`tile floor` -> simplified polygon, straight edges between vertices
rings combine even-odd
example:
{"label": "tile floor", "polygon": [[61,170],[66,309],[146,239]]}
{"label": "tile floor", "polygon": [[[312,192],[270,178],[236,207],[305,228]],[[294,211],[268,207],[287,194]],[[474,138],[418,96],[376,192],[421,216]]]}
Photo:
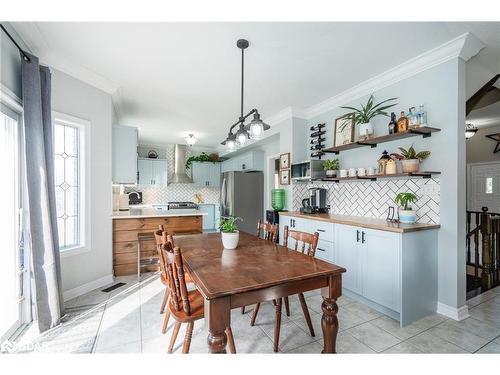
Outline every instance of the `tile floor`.
{"label": "tile floor", "polygon": [[[161,334],[162,316],[158,313],[164,290],[157,275],[148,275],[138,284],[134,276],[117,278],[116,282],[125,281],[126,285],[107,294],[96,290],[67,302],[67,315],[63,324],[40,336],[36,335],[34,327],[28,327],[17,341],[29,352],[112,353],[165,353],[172,331],[172,318],[166,335]],[[360,303],[346,297],[339,298],[339,333],[337,339],[337,352],[342,353],[500,353],[500,286],[468,301],[471,317],[459,322],[434,314],[400,329],[398,322]],[[297,297],[290,297],[291,317],[283,316],[280,343],[280,353],[321,353],[322,343],[320,305],[322,300],[318,290],[305,293],[317,337],[310,337]],[[273,353],[273,338],[274,308],[269,302],[261,306],[255,327],[250,327],[251,307],[247,307],[247,313],[242,315],[239,308],[232,311],[231,323],[238,353]],[[207,353],[206,339],[207,333],[204,320],[195,323],[190,353]],[[174,348],[176,353],[180,353],[185,330],[184,324]]]}

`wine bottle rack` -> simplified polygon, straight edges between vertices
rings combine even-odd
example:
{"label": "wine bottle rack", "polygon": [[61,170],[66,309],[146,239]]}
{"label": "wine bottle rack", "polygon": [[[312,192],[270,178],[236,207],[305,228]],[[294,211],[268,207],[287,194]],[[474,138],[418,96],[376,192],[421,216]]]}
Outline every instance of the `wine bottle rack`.
{"label": "wine bottle rack", "polygon": [[320,160],[325,153],[324,151],[326,139],[326,123],[321,123],[310,127],[311,134],[310,135],[310,152],[311,150],[310,157],[313,158],[317,158]]}

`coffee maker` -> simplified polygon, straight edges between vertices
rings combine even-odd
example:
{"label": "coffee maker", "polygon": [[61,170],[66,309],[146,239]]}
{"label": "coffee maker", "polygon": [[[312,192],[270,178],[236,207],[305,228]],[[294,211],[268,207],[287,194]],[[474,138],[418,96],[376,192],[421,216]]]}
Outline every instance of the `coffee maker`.
{"label": "coffee maker", "polygon": [[309,188],[309,198],[302,199],[302,207],[300,208],[300,212],[309,214],[314,213],[328,213],[329,207],[326,203],[326,189],[317,187],[312,187],[314,188]]}

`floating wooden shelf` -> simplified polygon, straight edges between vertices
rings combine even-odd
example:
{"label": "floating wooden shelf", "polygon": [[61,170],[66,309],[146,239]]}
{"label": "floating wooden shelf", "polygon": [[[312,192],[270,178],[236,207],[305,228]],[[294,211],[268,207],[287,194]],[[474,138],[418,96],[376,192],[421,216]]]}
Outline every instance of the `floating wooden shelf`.
{"label": "floating wooden shelf", "polygon": [[409,173],[403,173],[384,175],[372,175],[351,177],[325,178],[320,181],[329,182],[345,182],[358,180],[364,180],[375,181],[381,178],[399,178],[403,177],[410,178],[431,178],[432,175],[440,174],[442,172],[430,171],[419,171],[421,172]]}
{"label": "floating wooden shelf", "polygon": [[369,139],[362,141],[358,141],[348,144],[340,146],[322,149],[326,153],[331,153],[338,154],[342,151],[344,151],[361,147],[368,146],[373,148],[377,146],[377,144],[405,138],[417,136],[421,136],[424,138],[430,137],[433,132],[439,132],[441,129],[429,127],[419,127],[421,128],[410,129],[405,132],[398,133],[385,135]]}

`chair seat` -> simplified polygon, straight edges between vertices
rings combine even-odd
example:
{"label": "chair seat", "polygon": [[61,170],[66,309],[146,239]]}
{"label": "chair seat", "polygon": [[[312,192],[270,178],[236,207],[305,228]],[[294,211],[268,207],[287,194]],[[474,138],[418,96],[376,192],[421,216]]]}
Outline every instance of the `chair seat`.
{"label": "chair seat", "polygon": [[191,310],[191,315],[187,315],[185,311],[182,308],[182,302],[179,304],[181,308],[180,311],[176,311],[171,301],[169,307],[171,313],[175,320],[182,323],[186,322],[190,322],[204,318],[204,299],[202,295],[196,290],[188,291],[188,297]]}
{"label": "chair seat", "polygon": [[[161,281],[165,286],[169,286],[168,280],[166,276],[162,273],[160,275]],[[193,283],[193,281],[189,274],[185,270],[185,282],[188,283]]]}

